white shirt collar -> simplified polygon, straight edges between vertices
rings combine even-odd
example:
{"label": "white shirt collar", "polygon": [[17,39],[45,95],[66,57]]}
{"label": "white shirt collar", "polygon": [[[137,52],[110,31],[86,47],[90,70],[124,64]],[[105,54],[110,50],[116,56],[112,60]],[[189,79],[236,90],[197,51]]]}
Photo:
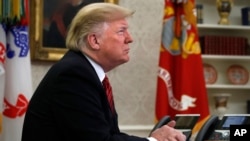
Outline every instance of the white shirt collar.
{"label": "white shirt collar", "polygon": [[102,82],[105,76],[105,73],[102,67],[90,58],[86,55],[85,54],[86,57],[89,61],[95,70],[98,76],[98,77],[100,80]]}

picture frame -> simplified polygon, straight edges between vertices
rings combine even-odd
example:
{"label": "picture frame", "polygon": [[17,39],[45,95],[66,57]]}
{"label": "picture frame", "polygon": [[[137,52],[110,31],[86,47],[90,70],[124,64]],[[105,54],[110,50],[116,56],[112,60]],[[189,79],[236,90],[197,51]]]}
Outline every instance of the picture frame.
{"label": "picture frame", "polygon": [[[56,22],[58,19],[62,18],[61,14],[55,13],[58,11],[62,11],[61,9],[65,8],[66,7],[61,5],[66,3],[66,1],[67,1],[69,5],[69,0],[31,0],[30,3],[30,14],[29,35],[29,39],[31,56],[31,60],[33,61],[37,60],[48,61],[57,61],[64,55],[67,50],[65,46],[64,47],[65,37],[63,42],[59,40],[61,36],[57,36],[58,34],[63,35],[62,33],[66,34],[65,33],[65,28],[61,28],[60,24],[57,24],[61,22],[57,22],[56,23],[56,24],[52,22],[55,18]],[[118,0],[83,0],[83,1],[88,3],[103,2],[113,3],[118,4]],[[59,27],[57,31],[57,34],[53,35],[51,30],[50,32],[49,29],[56,29],[51,27],[53,26],[51,25],[56,25]],[[72,12],[66,12],[71,14],[65,15],[68,19],[68,24],[72,19],[75,16],[72,16]],[[75,10],[73,13],[77,13],[76,12],[75,8],[70,10]],[[52,16],[55,15],[57,14],[60,16]],[[78,11],[80,8],[80,6],[78,6]],[[85,5],[81,6],[82,7]],[[58,10],[55,9],[60,9]]]}

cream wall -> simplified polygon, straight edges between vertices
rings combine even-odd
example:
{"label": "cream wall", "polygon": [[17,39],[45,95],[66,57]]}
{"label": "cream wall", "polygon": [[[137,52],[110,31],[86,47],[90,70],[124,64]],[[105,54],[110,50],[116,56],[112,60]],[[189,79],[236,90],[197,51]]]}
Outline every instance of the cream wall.
{"label": "cream wall", "polygon": [[[111,72],[109,72],[110,79],[112,84],[114,93],[116,108],[118,112],[119,116],[119,121],[120,125],[153,125],[154,123],[154,106],[156,90],[157,69],[158,63],[159,51],[161,34],[163,10],[164,4],[164,0],[120,0],[119,5],[121,5],[136,11],[134,15],[129,19],[131,36],[132,34],[134,41],[131,45],[131,49],[130,54],[131,58],[130,62],[118,67]],[[35,89],[42,78],[49,68],[53,63],[49,62],[32,62],[33,89]],[[147,129],[151,129],[151,126],[147,127]],[[144,127],[137,127],[138,128],[146,128]],[[129,130],[132,129],[128,126]]]}

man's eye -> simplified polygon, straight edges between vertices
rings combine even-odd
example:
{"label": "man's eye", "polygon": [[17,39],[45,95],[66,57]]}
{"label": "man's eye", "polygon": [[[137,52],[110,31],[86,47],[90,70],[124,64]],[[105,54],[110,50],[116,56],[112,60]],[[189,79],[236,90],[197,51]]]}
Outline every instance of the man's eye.
{"label": "man's eye", "polygon": [[124,30],[121,30],[117,32],[119,35],[123,35],[124,34]]}

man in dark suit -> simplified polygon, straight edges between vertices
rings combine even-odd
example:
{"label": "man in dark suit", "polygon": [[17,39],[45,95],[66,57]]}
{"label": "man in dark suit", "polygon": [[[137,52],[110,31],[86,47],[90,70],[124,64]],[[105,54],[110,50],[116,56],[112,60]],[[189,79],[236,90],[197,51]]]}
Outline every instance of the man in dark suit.
{"label": "man in dark suit", "polygon": [[113,106],[111,106],[106,95],[105,89],[102,82],[106,75],[105,73],[111,70],[119,65],[129,61],[129,44],[133,41],[128,31],[128,24],[125,18],[132,15],[134,12],[117,5],[108,3],[95,3],[84,7],[77,13],[72,22],[66,38],[66,45],[69,50],[62,59],[52,66],[39,85],[30,101],[23,125],[22,141],[112,141],[184,141],[185,137],[181,132],[173,128],[175,122],[173,121],[166,125],[154,131],[150,137],[146,138],[128,135],[120,132],[118,125],[117,114]]}

